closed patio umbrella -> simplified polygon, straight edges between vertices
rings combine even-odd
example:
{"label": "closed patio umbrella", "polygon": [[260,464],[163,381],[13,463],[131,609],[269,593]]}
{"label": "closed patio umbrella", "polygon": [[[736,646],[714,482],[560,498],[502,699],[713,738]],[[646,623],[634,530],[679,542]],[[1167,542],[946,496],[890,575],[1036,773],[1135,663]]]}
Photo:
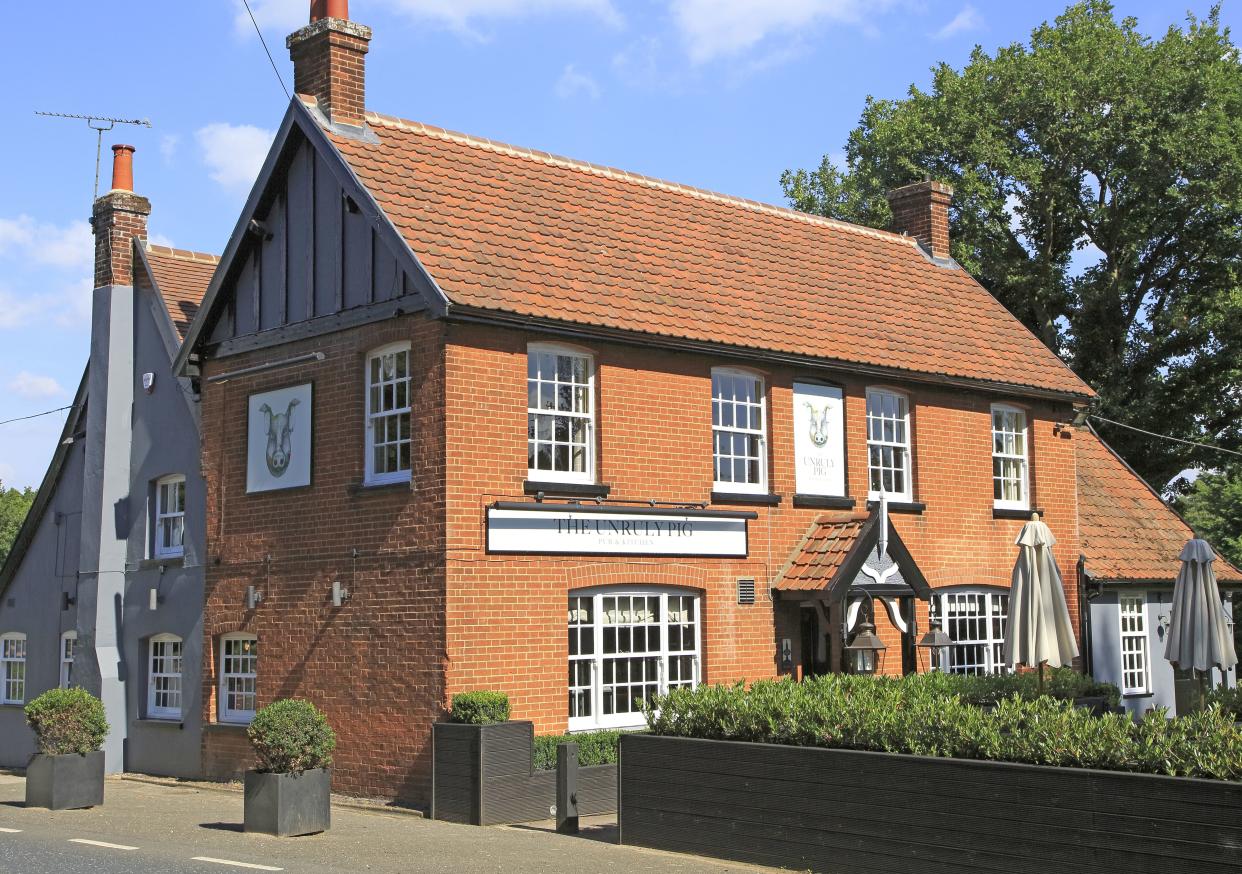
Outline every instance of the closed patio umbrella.
{"label": "closed patio umbrella", "polygon": [[1195,537],[1188,542],[1179,556],[1182,563],[1175,584],[1170,622],[1165,645],[1165,658],[1180,670],[1193,670],[1200,679],[1213,667],[1217,667],[1224,673],[1238,662],[1227,615],[1224,610],[1212,564],[1216,557],[1208,542]]}
{"label": "closed patio umbrella", "polygon": [[1003,652],[1004,663],[1013,669],[1019,664],[1039,668],[1041,692],[1043,683],[1043,664],[1057,667],[1069,664],[1079,655],[1065,598],[1061,574],[1052,552],[1056,540],[1048,526],[1038,519],[1038,514],[1032,514],[1032,519],[1024,525],[1016,541],[1019,553],[1013,572]]}

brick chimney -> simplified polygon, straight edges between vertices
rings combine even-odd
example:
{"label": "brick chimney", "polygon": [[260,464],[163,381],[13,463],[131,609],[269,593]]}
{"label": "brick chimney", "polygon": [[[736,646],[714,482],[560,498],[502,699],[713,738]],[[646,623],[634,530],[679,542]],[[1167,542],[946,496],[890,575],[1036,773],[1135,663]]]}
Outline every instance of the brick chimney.
{"label": "brick chimney", "polygon": [[94,286],[98,288],[115,285],[128,286],[133,284],[133,254],[132,241],[135,236],[145,241],[147,236],[147,217],[152,209],[149,200],[134,193],[132,163],[134,147],[129,145],[113,145],[112,190],[96,199],[93,207],[92,224],[95,240]]}
{"label": "brick chimney", "polygon": [[893,216],[891,230],[914,237],[934,258],[949,258],[949,209],[953,193],[952,187],[944,183],[927,180],[888,191],[887,197]]}
{"label": "brick chimney", "polygon": [[372,29],[348,20],[348,0],[310,0],[310,24],[287,37],[286,44],[294,65],[294,89],[296,93],[316,100],[319,108],[332,123],[361,127],[364,123],[365,101],[365,59],[372,33]]}

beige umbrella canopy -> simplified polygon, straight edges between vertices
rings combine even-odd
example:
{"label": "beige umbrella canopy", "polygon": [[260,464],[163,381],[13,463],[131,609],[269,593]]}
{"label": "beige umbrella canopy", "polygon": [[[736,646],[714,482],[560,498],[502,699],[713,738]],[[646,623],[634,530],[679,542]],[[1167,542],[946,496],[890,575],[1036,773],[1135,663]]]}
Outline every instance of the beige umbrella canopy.
{"label": "beige umbrella canopy", "polygon": [[1165,658],[1177,668],[1204,673],[1214,666],[1226,671],[1238,662],[1227,615],[1224,611],[1212,563],[1216,557],[1208,542],[1196,537],[1189,541],[1180,554],[1182,564],[1175,584],[1170,622],[1165,645]]}
{"label": "beige umbrella canopy", "polygon": [[1032,520],[1024,525],[1016,541],[1020,551],[1013,572],[1003,652],[1004,663],[1012,669],[1021,664],[1031,667],[1041,666],[1047,664],[1056,667],[1070,664],[1079,653],[1066,603],[1061,573],[1052,552],[1056,540],[1047,525],[1038,520],[1038,514],[1032,514]]}

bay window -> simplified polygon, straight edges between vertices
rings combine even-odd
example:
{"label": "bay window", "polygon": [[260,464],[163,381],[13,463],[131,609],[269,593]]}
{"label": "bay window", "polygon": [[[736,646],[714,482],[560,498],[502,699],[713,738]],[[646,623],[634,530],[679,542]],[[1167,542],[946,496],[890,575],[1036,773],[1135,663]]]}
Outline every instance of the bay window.
{"label": "bay window", "polygon": [[0,636],[0,704],[23,704],[25,699],[26,677],[26,635],[19,633],[11,632]]}
{"label": "bay window", "polygon": [[528,477],[532,480],[584,483],[594,483],[594,383],[593,363],[590,355],[565,348],[532,344],[528,351]]}
{"label": "bay window", "polygon": [[149,645],[147,717],[154,719],[180,719],[182,715],[182,689],[183,641],[179,637],[169,634],[161,634],[151,638]]}
{"label": "bay window", "polygon": [[651,589],[612,589],[603,591],[570,593],[568,604],[569,668],[569,730],[610,727],[635,727],[644,724],[643,702],[672,688],[694,688],[700,679],[700,602],[698,596],[688,592]]}
{"label": "bay window", "polygon": [[257,708],[257,660],[258,654],[257,637],[245,634],[228,634],[221,641],[220,685],[219,690],[219,721],[224,722],[249,723],[253,718]]}
{"label": "bay window", "polygon": [[382,484],[409,481],[411,473],[411,402],[410,343],[398,343],[372,351],[368,356],[366,370],[366,420],[365,483]]}
{"label": "bay window", "polygon": [[1131,695],[1146,694],[1151,691],[1148,651],[1148,642],[1145,618],[1146,598],[1144,593],[1122,594],[1119,599],[1122,694]]}
{"label": "bay window", "polygon": [[931,621],[939,621],[953,643],[943,651],[939,663],[941,669],[948,673],[980,675],[1007,672],[1003,659],[1003,650],[1009,598],[1008,592],[984,589],[933,592],[930,605]]}
{"label": "bay window", "polygon": [[991,418],[994,497],[994,506],[999,509],[1029,509],[1029,480],[1027,456],[1027,441],[1026,416],[1024,410],[1004,405],[994,405],[991,409]]}
{"label": "bay window", "polygon": [[727,368],[715,368],[712,372],[712,413],[714,474],[713,491],[763,493],[767,491],[766,424],[766,405],[763,379],[755,374]]}
{"label": "bay window", "polygon": [[177,557],[183,555],[184,548],[185,498],[185,477],[180,475],[171,475],[157,480],[155,490],[156,497],[155,510],[155,533],[153,553],[155,558]]}
{"label": "bay window", "polygon": [[866,391],[867,438],[869,473],[869,499],[878,499],[881,494],[902,501],[913,501],[911,483],[909,413],[907,396],[896,392],[873,388]]}

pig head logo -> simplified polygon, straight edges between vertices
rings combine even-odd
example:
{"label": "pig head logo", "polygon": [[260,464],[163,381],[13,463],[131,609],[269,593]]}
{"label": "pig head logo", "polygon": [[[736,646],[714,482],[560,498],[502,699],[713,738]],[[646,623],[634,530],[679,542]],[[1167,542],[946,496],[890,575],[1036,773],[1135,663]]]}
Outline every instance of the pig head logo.
{"label": "pig head logo", "polygon": [[828,429],[829,407],[826,403],[818,412],[814,405],[808,401],[805,404],[810,414],[809,429],[809,436],[815,446],[823,447],[829,439]]}
{"label": "pig head logo", "polygon": [[296,398],[289,402],[285,413],[274,413],[269,405],[265,403],[258,409],[267,416],[266,464],[269,471],[274,477],[281,477],[288,468],[292,454],[291,437],[293,430],[293,409],[300,403]]}

